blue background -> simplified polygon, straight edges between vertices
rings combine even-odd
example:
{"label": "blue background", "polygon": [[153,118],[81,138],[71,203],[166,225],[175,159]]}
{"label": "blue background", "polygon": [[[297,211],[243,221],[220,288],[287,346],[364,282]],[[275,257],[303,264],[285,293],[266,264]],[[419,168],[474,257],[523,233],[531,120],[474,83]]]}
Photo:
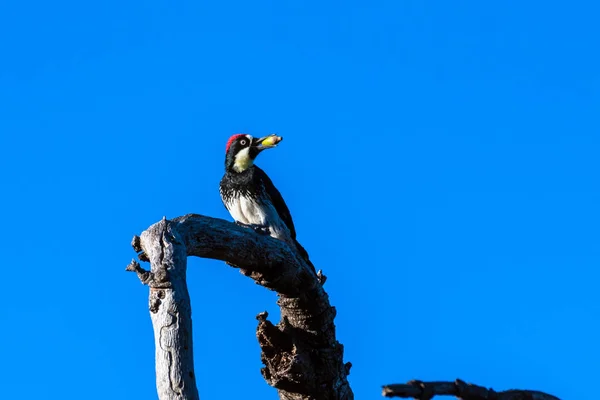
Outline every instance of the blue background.
{"label": "blue background", "polygon": [[[325,286],[337,311],[338,338],[345,346],[345,360],[354,364],[349,378],[357,399],[380,399],[380,385],[411,380],[452,380],[456,377],[497,389],[528,388],[546,391],[566,399],[596,399],[585,384],[596,381],[599,370],[600,304],[598,296],[600,224],[598,172],[600,84],[598,5],[591,1],[369,1],[166,2],[160,1],[23,1],[0,4],[0,174],[2,193],[1,266],[3,273],[0,343],[0,398],[93,399],[155,399],[154,344],[147,302],[147,288],[123,270],[134,254],[129,244],[132,236],[160,219],[193,212],[230,219],[218,196],[226,139],[237,131],[258,135],[276,132],[286,138],[277,149],[263,153],[256,162],[270,174],[292,210],[300,241],[329,278]],[[276,296],[221,262],[193,258],[189,264],[189,283],[193,304],[196,371],[202,399],[222,399],[224,390],[257,399],[277,399],[277,394],[261,379],[255,315],[266,308],[277,321]]]}

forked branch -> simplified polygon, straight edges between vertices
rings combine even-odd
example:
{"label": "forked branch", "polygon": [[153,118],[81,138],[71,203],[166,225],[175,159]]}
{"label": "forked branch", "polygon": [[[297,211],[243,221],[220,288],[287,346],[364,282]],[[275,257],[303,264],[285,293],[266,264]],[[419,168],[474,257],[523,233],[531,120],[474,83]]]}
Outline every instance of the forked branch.
{"label": "forked branch", "polygon": [[240,269],[242,273],[268,289],[276,291],[279,297],[278,304],[281,310],[281,321],[275,325],[268,321],[266,312],[259,314],[256,334],[262,351],[261,357],[265,366],[261,371],[266,381],[278,390],[280,399],[299,400],[350,400],[354,398],[347,380],[351,364],[343,364],[343,346],[335,339],[334,310],[322,285],[326,279],[321,273],[316,276],[302,258],[284,242],[220,219],[192,214],[170,220],[164,219],[143,232],[139,239],[134,238],[132,245],[136,251],[141,251],[139,259],[151,261],[151,271],[145,271],[134,261],[126,269],[137,273],[142,282],[150,286],[150,309],[155,333],[157,386],[160,400],[171,399],[198,399],[193,370],[191,310],[185,277],[187,255],[221,260]]}
{"label": "forked branch", "polygon": [[[153,225],[133,240],[132,245],[139,254],[139,260],[151,262],[151,270],[147,271],[133,260],[126,269],[136,273],[142,282],[150,287],[149,305],[155,336],[157,389],[160,400],[198,400],[193,363],[191,308],[186,281],[187,256],[194,256],[221,260],[235,267],[259,284],[278,293],[282,320],[275,325],[268,320],[266,312],[259,314],[256,335],[262,351],[261,358],[265,366],[261,371],[266,381],[278,390],[280,399],[291,400],[354,400],[347,378],[352,364],[343,362],[343,346],[335,339],[334,310],[322,286],[327,278],[320,272],[316,275],[300,256],[283,242],[220,219],[191,214],[170,220],[165,219]],[[463,400],[560,400],[542,392],[523,390],[510,390],[499,392],[457,380],[453,382],[431,382],[411,381],[406,384],[384,386],[383,396],[429,400],[438,395],[451,395]]]}

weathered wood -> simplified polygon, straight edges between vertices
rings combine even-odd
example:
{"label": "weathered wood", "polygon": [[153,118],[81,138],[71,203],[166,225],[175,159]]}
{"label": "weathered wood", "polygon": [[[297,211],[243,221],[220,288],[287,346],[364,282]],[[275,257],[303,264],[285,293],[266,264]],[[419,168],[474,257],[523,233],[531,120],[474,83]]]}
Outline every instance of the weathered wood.
{"label": "weathered wood", "polygon": [[187,257],[185,244],[177,231],[169,221],[163,219],[142,233],[140,240],[134,239],[134,249],[137,245],[144,252],[141,259],[149,259],[152,271],[145,271],[134,260],[126,269],[136,272],[141,281],[150,286],[149,304],[150,314],[154,330],[155,346],[156,383],[159,400],[195,400],[199,399],[194,372],[191,309],[186,280]]}
{"label": "weathered wood", "polygon": [[396,384],[388,385],[383,387],[383,396],[388,397],[393,397],[412,398],[422,400],[429,400],[438,395],[449,395],[464,400],[560,400],[559,398],[539,391],[523,390],[509,390],[498,392],[457,379],[455,382],[424,382],[416,380],[410,381],[406,384]]}
{"label": "weathered wood", "polygon": [[132,244],[137,251],[143,250],[139,259],[151,261],[151,272],[143,271],[135,261],[127,269],[136,272],[142,281],[151,287],[150,308],[155,333],[157,386],[160,399],[198,399],[193,372],[191,312],[185,279],[186,255],[226,261],[259,284],[278,293],[282,319],[275,325],[268,321],[266,312],[258,315],[257,338],[262,351],[261,359],[266,366],[261,370],[265,380],[278,390],[280,399],[293,400],[352,400],[354,397],[347,380],[351,364],[343,362],[343,347],[335,338],[335,309],[330,306],[328,297],[321,284],[326,280],[322,273],[315,275],[300,255],[284,242],[220,219],[191,214],[168,221],[164,219],[143,232],[139,241],[134,238]]}
{"label": "weathered wood", "polygon": [[[326,279],[320,270],[316,275],[301,256],[284,242],[220,219],[191,214],[169,221],[165,219],[153,225],[132,241],[132,245],[139,254],[139,260],[151,262],[151,271],[146,271],[134,260],[126,270],[136,272],[140,280],[150,287],[149,305],[155,336],[157,389],[160,400],[198,400],[193,361],[191,309],[186,282],[187,255],[222,260],[235,267],[259,284],[278,293],[282,320],[275,325],[268,321],[266,312],[258,314],[257,338],[262,351],[261,358],[265,366],[261,371],[266,382],[277,389],[281,400],[353,400],[354,396],[347,380],[351,365],[343,362],[343,347],[335,338],[335,308],[330,305],[327,294],[322,287]],[[383,396],[429,400],[437,395],[452,395],[464,400],[559,400],[558,398],[541,392],[525,390],[510,390],[498,392],[458,380],[454,382],[431,382],[411,381],[407,384],[384,386]]]}

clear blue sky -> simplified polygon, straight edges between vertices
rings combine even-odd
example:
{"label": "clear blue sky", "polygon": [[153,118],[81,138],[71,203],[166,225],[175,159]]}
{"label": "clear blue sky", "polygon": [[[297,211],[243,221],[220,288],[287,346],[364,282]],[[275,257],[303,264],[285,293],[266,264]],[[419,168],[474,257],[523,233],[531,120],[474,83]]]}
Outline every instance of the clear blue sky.
{"label": "clear blue sky", "polygon": [[[548,391],[566,399],[596,399],[583,383],[596,381],[600,366],[600,308],[599,113],[600,108],[599,7],[596,2],[500,1],[307,1],[301,2],[23,1],[0,4],[0,175],[3,215],[0,237],[4,305],[0,311],[0,397],[4,399],[154,399],[154,345],[147,303],[147,288],[123,269],[134,255],[129,240],[157,220],[193,212],[229,219],[218,195],[226,140],[232,133],[280,133],[285,139],[277,149],[262,153],[257,163],[270,174],[292,211],[301,242],[329,278],[326,287],[337,310],[338,339],[345,345],[345,360],[354,363],[349,380],[358,399],[379,399],[380,385],[414,379],[451,380],[457,377],[499,390],[517,387]],[[225,386],[256,399],[277,399],[276,392],[261,380],[255,314],[266,309],[278,320],[275,296],[221,262],[194,259],[189,262],[198,384],[202,399],[222,399]]]}

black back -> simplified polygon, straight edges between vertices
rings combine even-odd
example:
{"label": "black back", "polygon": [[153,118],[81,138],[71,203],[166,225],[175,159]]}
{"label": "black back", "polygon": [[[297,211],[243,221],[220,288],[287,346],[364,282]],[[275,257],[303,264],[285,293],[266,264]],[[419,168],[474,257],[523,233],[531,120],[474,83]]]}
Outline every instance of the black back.
{"label": "black back", "polygon": [[259,201],[263,199],[271,202],[278,214],[281,220],[285,223],[289,230],[292,239],[296,240],[296,232],[290,212],[282,196],[266,173],[257,166],[253,166],[244,171],[239,173],[233,172],[227,172],[223,177],[220,183],[221,194],[223,202],[226,206],[226,201],[234,196],[247,196]]}

